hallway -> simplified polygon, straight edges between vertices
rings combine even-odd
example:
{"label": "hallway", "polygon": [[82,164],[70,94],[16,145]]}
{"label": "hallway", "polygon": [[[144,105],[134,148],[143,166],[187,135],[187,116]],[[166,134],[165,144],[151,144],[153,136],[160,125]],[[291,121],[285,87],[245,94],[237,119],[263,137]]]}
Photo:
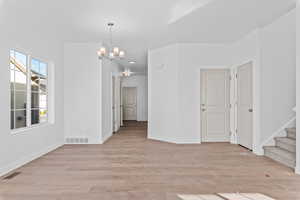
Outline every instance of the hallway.
{"label": "hallway", "polygon": [[177,194],[208,194],[226,192],[243,192],[262,193],[279,200],[291,200],[300,199],[300,193],[298,189],[300,185],[300,177],[294,174],[292,170],[263,157],[259,157],[238,146],[226,144],[181,145],[169,144],[146,139],[146,124],[129,122],[104,145],[66,145],[32,162],[17,170],[22,173],[9,180],[0,180],[0,200],[80,200],[84,199],[91,200],[174,200],[178,199]]}

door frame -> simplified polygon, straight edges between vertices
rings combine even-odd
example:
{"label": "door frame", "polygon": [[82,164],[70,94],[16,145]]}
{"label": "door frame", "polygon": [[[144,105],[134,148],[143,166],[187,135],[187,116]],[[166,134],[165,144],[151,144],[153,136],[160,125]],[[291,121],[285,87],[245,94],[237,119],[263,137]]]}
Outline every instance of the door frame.
{"label": "door frame", "polygon": [[112,113],[111,111],[112,119],[112,133],[115,133],[115,122],[116,118],[115,111],[116,107],[115,109],[116,102],[115,93],[116,89],[115,84],[116,86],[116,77],[114,76],[112,76],[112,83],[111,87],[112,91],[111,105]]}
{"label": "door frame", "polygon": [[[111,109],[111,130],[112,134],[117,132],[120,128],[119,123],[118,121],[121,120],[120,111],[120,107],[118,102],[119,96],[117,95],[121,95],[116,92],[120,89],[120,85],[118,84],[120,81],[120,76],[113,73],[111,73],[111,99],[110,103]],[[112,122],[116,121],[115,122],[115,123]]]}
{"label": "door frame", "polygon": [[[205,67],[201,67],[199,71],[199,78],[198,85],[200,86],[199,97],[199,105],[198,110],[200,121],[200,127],[199,132],[200,130],[200,143],[204,142],[203,139],[203,134],[202,129],[203,131],[202,122],[201,100],[202,90],[202,73],[203,71],[214,70],[228,70],[229,74],[229,78],[230,78],[231,69],[229,67],[225,66],[209,66]],[[230,117],[229,115],[228,125],[230,133],[228,134],[231,134],[231,110],[230,108],[229,113]],[[231,85],[231,81],[229,80],[229,90],[228,88],[229,96],[229,103],[231,104]],[[230,142],[230,137],[229,135],[229,141],[227,142]]]}

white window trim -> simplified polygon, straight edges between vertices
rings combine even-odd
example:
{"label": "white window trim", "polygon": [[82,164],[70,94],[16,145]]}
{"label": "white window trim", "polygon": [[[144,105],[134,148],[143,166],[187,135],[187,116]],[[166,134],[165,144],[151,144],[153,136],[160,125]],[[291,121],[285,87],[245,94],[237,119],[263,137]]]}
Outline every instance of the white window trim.
{"label": "white window trim", "polygon": [[[27,59],[27,79],[26,102],[27,100],[26,109],[26,127],[11,129],[10,127],[11,133],[12,134],[16,134],[25,132],[38,128],[46,127],[51,125],[54,124],[54,118],[52,115],[52,110],[49,109],[52,108],[53,101],[52,103],[53,97],[49,94],[53,95],[52,90],[53,90],[52,85],[51,85],[53,80],[52,77],[53,64],[49,62],[44,61],[44,59],[41,59],[37,57],[14,48],[13,48],[9,50],[11,51],[12,50],[23,54],[26,55]],[[46,92],[47,100],[47,121],[40,123],[31,125],[31,111],[35,109],[31,108],[31,64],[32,59],[35,59],[46,64],[47,64],[47,88]],[[11,72],[10,63],[10,59],[11,55],[9,53],[9,76]],[[10,105],[10,110],[9,115],[10,123],[11,125],[11,112],[12,110]],[[18,110],[14,105],[14,111]],[[9,78],[9,85],[11,86],[10,80]],[[9,91],[11,93],[11,87]],[[11,98],[9,102],[11,103]],[[51,103],[51,106],[48,105]],[[9,96],[11,97],[11,94]]]}

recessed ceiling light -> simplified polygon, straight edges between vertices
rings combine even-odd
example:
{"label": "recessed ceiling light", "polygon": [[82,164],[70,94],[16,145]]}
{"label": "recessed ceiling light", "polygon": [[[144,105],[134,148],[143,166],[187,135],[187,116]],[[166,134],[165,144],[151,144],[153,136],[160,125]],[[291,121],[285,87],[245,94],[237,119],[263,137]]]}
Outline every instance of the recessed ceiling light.
{"label": "recessed ceiling light", "polygon": [[137,62],[133,61],[128,62],[131,64],[135,64]]}

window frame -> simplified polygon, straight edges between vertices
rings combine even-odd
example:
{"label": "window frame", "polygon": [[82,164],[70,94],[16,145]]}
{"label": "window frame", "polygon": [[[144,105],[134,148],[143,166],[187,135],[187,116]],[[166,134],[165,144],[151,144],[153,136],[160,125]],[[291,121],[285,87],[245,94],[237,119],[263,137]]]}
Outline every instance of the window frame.
{"label": "window frame", "polygon": [[[49,112],[49,79],[50,81],[49,74],[49,69],[50,63],[45,61],[36,56],[32,56],[32,55],[28,53],[23,53],[25,52],[14,48],[9,49],[9,65],[8,63],[9,71],[9,88],[10,96],[9,94],[10,102],[9,110],[10,109],[9,115],[10,123],[10,130],[12,134],[15,134],[27,131],[35,128],[42,127],[50,125]],[[12,90],[11,85],[11,65],[10,61],[11,57],[11,51],[17,52],[26,56],[27,61],[26,66],[27,71],[26,72],[26,111],[26,126],[24,127],[19,128],[15,128],[15,112],[18,110],[23,110],[21,109],[16,109],[15,105],[16,105],[15,99],[14,102],[14,109],[11,109],[12,96],[11,94]],[[37,62],[46,64],[46,90],[44,94],[46,95],[46,103],[47,117],[46,121],[37,123],[38,124],[32,124],[31,116],[31,112],[36,109],[32,108],[31,101],[32,97],[31,82],[32,70],[31,72],[32,65],[32,61],[33,59],[39,61]],[[11,125],[11,117],[13,111],[14,115],[14,127],[12,130]],[[13,93],[14,99],[16,94],[15,85],[15,79],[14,80],[14,95]],[[15,74],[14,75],[14,79],[15,78]],[[15,70],[14,68],[14,74]],[[40,92],[37,93],[40,94]]]}

